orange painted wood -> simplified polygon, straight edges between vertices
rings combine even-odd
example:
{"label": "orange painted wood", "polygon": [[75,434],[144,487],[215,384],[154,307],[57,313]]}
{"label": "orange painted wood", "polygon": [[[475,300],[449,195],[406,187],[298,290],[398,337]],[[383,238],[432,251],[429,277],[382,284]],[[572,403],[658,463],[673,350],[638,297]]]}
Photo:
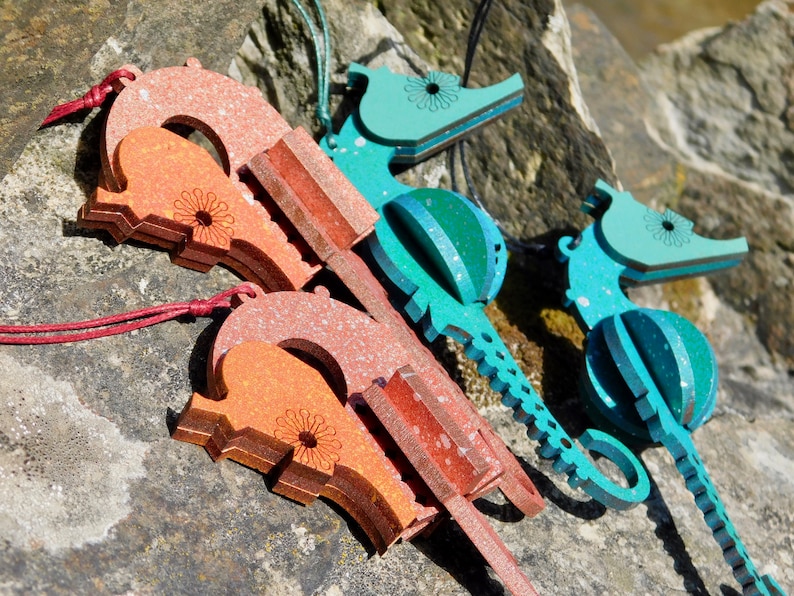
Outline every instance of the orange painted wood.
{"label": "orange painted wood", "polygon": [[216,380],[216,394],[208,397],[195,393],[180,416],[173,437],[205,446],[214,459],[229,458],[274,476],[273,491],[308,505],[318,496],[330,498],[348,511],[365,531],[379,552],[384,552],[416,518],[412,501],[383,465],[382,459],[318,372],[283,349],[264,342],[251,341],[239,344],[227,352],[220,363]]}
{"label": "orange painted wood", "polygon": [[[486,465],[486,474],[471,476],[474,483],[464,489],[471,499],[486,495],[499,487],[527,515],[536,515],[543,507],[543,500],[516,460],[484,419],[479,416],[454,382],[451,388],[439,382],[443,371],[432,359],[433,366],[418,360],[388,325],[375,320],[366,314],[331,298],[325,288],[318,288],[314,293],[296,292],[280,292],[256,295],[253,299],[243,298],[243,303],[231,313],[218,333],[208,365],[210,380],[224,353],[244,341],[264,341],[300,352],[325,371],[326,378],[352,415],[365,418],[356,408],[361,396],[378,378],[384,383],[401,367],[409,365],[417,372],[442,407],[443,413],[434,408],[433,413],[441,426],[458,429],[471,445],[476,457]],[[438,510],[432,499],[424,501],[436,511],[417,510],[418,520],[432,520]],[[395,477],[400,478],[404,471],[391,460],[384,464],[392,469]],[[390,449],[382,437],[377,437],[380,452]],[[410,485],[409,490],[423,492],[420,487]],[[514,482],[520,490],[508,492]],[[516,493],[525,500],[514,499]],[[476,469],[483,470],[479,462]]]}
{"label": "orange painted wood", "polygon": [[136,74],[135,81],[123,79],[114,84],[118,94],[107,114],[100,153],[108,189],[117,192],[124,188],[124,175],[116,169],[115,153],[120,142],[137,128],[182,125],[200,131],[213,145],[219,154],[226,173],[244,196],[251,199],[250,192],[240,175],[245,165],[252,156],[272,146],[291,128],[275,108],[266,101],[258,88],[244,85],[226,76],[203,68],[198,60],[190,57],[185,66],[160,68],[144,74],[132,64],[122,67]]}
{"label": "orange painted wood", "polygon": [[311,264],[305,260],[294,243],[290,243],[282,230],[270,220],[261,205],[244,197],[205,149],[163,128],[143,127],[131,131],[118,146],[115,159],[117,175],[124,180],[124,190],[116,194],[100,187],[80,212],[80,224],[108,229],[119,242],[131,238],[154,243],[173,250],[175,263],[205,271],[220,262],[240,271],[251,281],[272,290],[301,288],[320,267],[317,263]]}

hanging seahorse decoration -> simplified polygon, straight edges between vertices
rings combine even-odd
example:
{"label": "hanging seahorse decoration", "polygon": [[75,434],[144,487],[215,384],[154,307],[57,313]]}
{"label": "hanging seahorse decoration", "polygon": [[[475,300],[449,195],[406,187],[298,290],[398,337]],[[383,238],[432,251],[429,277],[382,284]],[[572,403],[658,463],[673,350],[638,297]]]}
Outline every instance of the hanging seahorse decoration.
{"label": "hanging seahorse decoration", "polygon": [[604,456],[616,464],[628,480],[625,486],[606,477],[556,421],[512,357],[483,310],[501,288],[507,263],[507,250],[496,223],[464,197],[446,189],[409,187],[395,179],[388,168],[393,163],[415,164],[522,102],[523,83],[519,75],[483,89],[461,89],[457,76],[433,71],[423,78],[393,74],[386,66],[375,71],[354,63],[348,68],[351,87],[367,88],[356,111],[345,121],[331,148],[325,138],[320,145],[381,216],[367,242],[372,260],[390,282],[392,302],[412,321],[418,324],[428,342],[443,334],[463,344],[467,356],[477,362],[479,372],[489,378],[491,386],[502,394],[504,404],[514,410],[514,418],[527,426],[529,438],[540,442],[539,454],[554,461],[554,470],[567,475],[569,484],[611,508],[626,509],[643,501],[649,493],[648,475],[634,454],[621,442],[600,430],[588,430],[578,439],[585,448]]}
{"label": "hanging seahorse decoration", "polygon": [[[118,96],[106,116],[101,151],[103,166],[98,189],[80,210],[80,224],[109,231],[119,242],[131,239],[168,248],[175,263],[205,272],[220,262],[258,286],[254,299],[242,302],[224,323],[214,344],[206,393],[194,395],[177,422],[173,437],[205,446],[213,458],[231,458],[270,475],[274,491],[307,504],[323,495],[347,511],[361,526],[380,553],[394,542],[431,531],[446,513],[453,516],[509,590],[517,595],[537,593],[511,553],[472,502],[498,488],[525,516],[534,516],[544,507],[543,500],[519,462],[390,303],[382,285],[353,248],[371,232],[378,215],[303,128],[292,129],[258,91],[203,68],[191,58],[184,67],[168,67],[145,73],[130,64],[123,70],[135,77],[117,80]],[[325,267],[354,297],[355,308],[332,298],[329,291],[314,286],[318,272]],[[212,144],[220,164],[204,149],[168,129],[176,125],[201,131]]]}
{"label": "hanging seahorse decoration", "polygon": [[592,195],[585,200],[582,210],[597,219],[577,238],[563,237],[558,246],[561,259],[567,262],[567,284],[566,301],[588,339],[582,376],[583,395],[590,415],[605,430],[630,442],[659,443],[668,449],[730,566],[746,594],[784,594],[776,582],[768,575],[761,576],[751,560],[691,440],[690,433],[707,421],[713,412],[717,393],[717,362],[707,339],[691,322],[674,312],[641,308],[624,295],[624,287],[696,276],[738,264],[748,247],[745,239],[711,240],[693,233],[693,222],[672,211],[660,213],[637,202],[629,192],[620,192],[599,180]]}

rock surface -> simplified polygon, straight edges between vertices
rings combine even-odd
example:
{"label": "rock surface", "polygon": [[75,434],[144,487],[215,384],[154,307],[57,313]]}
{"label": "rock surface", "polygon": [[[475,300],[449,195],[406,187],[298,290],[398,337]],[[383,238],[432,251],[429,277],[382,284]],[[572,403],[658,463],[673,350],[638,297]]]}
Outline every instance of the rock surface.
{"label": "rock surface", "polygon": [[239,46],[250,23],[258,13],[259,3],[251,0],[241,2],[221,0],[199,10],[185,0],[163,3],[155,8],[143,1],[97,0],[74,2],[67,0],[5,2],[0,10],[0,61],[3,65],[0,95],[5,114],[0,119],[0,178],[6,174],[35,130],[56,103],[79,97],[112,70],[121,66],[121,59],[133,62],[144,70],[183,63],[186,56],[196,56],[208,68],[224,72],[228,67],[229,57]]}
{"label": "rock surface", "polygon": [[[429,538],[394,546],[384,557],[372,555],[359,529],[325,501],[303,508],[268,491],[260,474],[228,461],[213,463],[203,449],[168,438],[168,409],[180,411],[192,390],[202,388],[207,351],[222,318],[188,324],[173,322],[124,336],[65,346],[0,348],[0,400],[5,407],[0,438],[0,590],[9,593],[127,593],[410,594],[501,594],[504,590],[453,522],[442,526]],[[574,48],[569,47],[568,22],[557,2],[495,5],[475,63],[474,84],[488,84],[520,71],[528,87],[522,108],[474,137],[469,151],[476,179],[495,214],[521,238],[554,237],[589,223],[577,206],[597,176],[615,181],[607,145],[615,158],[618,176],[650,202],[668,203],[682,167],[693,168],[678,155],[655,150],[645,128],[653,94],[612,37],[586,12],[572,14]],[[14,134],[29,141],[0,186],[0,322],[11,323],[79,320],[165,302],[210,295],[238,282],[230,272],[217,268],[205,275],[172,266],[166,254],[133,244],[116,245],[108,236],[77,228],[74,214],[97,182],[100,113],[34,133],[35,124],[16,121]],[[641,453],[655,483],[651,500],[626,513],[607,511],[566,486],[502,408],[491,405],[481,382],[464,367],[462,380],[543,493],[548,507],[536,519],[524,519],[496,494],[478,504],[542,594],[734,593],[735,583],[666,450],[651,447]],[[643,292],[642,301],[686,310],[709,334],[722,367],[723,389],[715,418],[693,437],[754,560],[791,592],[794,587],[794,483],[794,392],[791,379],[758,341],[751,321],[721,301],[706,282]],[[216,3],[211,12],[192,11],[182,2],[156,7],[132,0],[105,6],[110,31],[95,29],[95,42],[83,42],[82,76],[57,85],[37,109],[74,96],[126,61],[148,69],[180,63],[193,54],[207,66],[258,83],[291,124],[312,127],[316,94],[311,45],[304,27],[289,3],[268,1],[245,41],[240,41],[258,12],[255,4]],[[345,82],[346,63],[385,64],[410,74],[431,67],[461,72],[470,3],[381,2],[387,20],[369,2],[325,1],[333,36],[335,91]],[[571,372],[582,345],[559,306],[558,267],[528,258],[523,268],[512,266],[505,293],[491,313],[560,419],[577,435],[587,426]],[[424,184],[448,183],[443,157],[409,174]],[[719,225],[707,221],[718,206],[709,204],[696,219],[707,235]],[[626,105],[601,119],[595,97],[610,98],[611,105]],[[707,195],[688,192],[675,207],[694,209]],[[68,6],[55,3],[50,19],[68,24]],[[333,98],[337,121],[350,108]],[[47,65],[47,57],[33,54],[29,63]],[[40,47],[65,49],[42,36]],[[610,81],[630,81],[620,93]],[[747,233],[740,214],[735,233]]]}
{"label": "rock surface", "polygon": [[704,234],[723,237],[744,234],[752,249],[745,265],[715,279],[717,292],[733,307],[757,320],[757,334],[769,350],[794,366],[794,307],[794,155],[794,2],[771,0],[762,4],[750,18],[718,30],[704,30],[660,49],[643,64],[643,77],[653,90],[653,112],[648,121],[651,132],[675,157],[682,167],[679,210],[699,223]]}

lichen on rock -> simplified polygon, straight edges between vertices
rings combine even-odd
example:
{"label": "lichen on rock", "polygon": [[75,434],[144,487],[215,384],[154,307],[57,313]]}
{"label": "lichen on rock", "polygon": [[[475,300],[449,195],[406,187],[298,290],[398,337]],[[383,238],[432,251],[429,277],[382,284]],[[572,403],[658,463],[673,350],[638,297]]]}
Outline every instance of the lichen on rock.
{"label": "lichen on rock", "polygon": [[125,437],[112,422],[93,413],[83,406],[70,383],[54,379],[34,367],[22,365],[5,353],[0,353],[0,486],[0,535],[15,547],[26,549],[44,548],[53,551],[99,541],[106,537],[111,527],[130,513],[129,484],[144,475],[145,444]]}

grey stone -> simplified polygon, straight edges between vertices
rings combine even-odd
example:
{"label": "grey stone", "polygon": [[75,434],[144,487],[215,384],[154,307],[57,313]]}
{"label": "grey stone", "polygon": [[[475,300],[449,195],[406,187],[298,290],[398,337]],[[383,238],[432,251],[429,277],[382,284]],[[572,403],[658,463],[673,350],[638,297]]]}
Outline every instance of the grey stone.
{"label": "grey stone", "polygon": [[[5,409],[0,437],[0,468],[25,481],[3,482],[0,492],[0,591],[7,593],[83,593],[450,594],[501,594],[502,586],[453,522],[441,526],[431,537],[396,545],[383,557],[372,554],[356,525],[325,501],[303,507],[270,492],[260,474],[228,461],[214,463],[201,448],[169,439],[168,410],[180,410],[193,390],[203,389],[207,352],[222,318],[170,323],[122,336],[64,346],[0,348],[0,403]],[[96,183],[101,113],[45,130],[20,129],[28,142],[0,186],[0,322],[26,323],[79,320],[165,302],[211,295],[238,282],[230,272],[217,267],[205,275],[173,266],[165,253],[135,244],[116,245],[107,235],[77,228],[74,215]],[[537,587],[544,594],[720,593],[736,585],[666,450],[651,447],[642,453],[657,486],[650,501],[628,512],[606,511],[563,482],[501,406],[483,406],[482,411],[526,466],[548,503],[536,519],[524,519],[497,494],[477,503]],[[589,223],[576,209],[595,176],[612,177],[609,154],[586,109],[573,68],[564,13],[552,2],[529,7],[517,2],[495,6],[475,67],[479,85],[497,81],[517,70],[523,73],[529,89],[521,112],[481,132],[472,143],[472,164],[493,210],[523,238],[557,233]],[[740,315],[715,298],[706,285],[698,294],[707,326],[727,379],[716,418],[695,434],[695,441],[756,561],[790,590],[794,584],[791,531],[794,502],[794,410],[790,387]],[[314,130],[314,66],[306,31],[288,3],[265,2],[263,23],[254,24],[238,55],[233,54],[256,11],[226,5],[197,15],[180,2],[166,6],[128,1],[110,39],[85,50],[86,83],[127,61],[153,67],[182,63],[191,53],[213,68],[255,78],[292,124]],[[411,73],[431,66],[458,71],[471,7],[466,3],[413,7],[400,3],[380,4],[405,39],[369,3],[326,0],[336,52],[333,79],[339,91],[348,61],[381,62]],[[560,311],[553,266],[530,261],[526,269],[511,267],[509,296],[499,303],[512,346],[571,432],[578,434],[588,425],[576,394],[574,363],[581,355]],[[423,168],[415,181],[448,182],[442,158]],[[24,438],[37,416],[46,416],[47,440]],[[461,372],[471,396],[484,402],[483,391]],[[669,294],[647,295],[652,304],[664,308]],[[350,108],[333,97],[337,121]],[[520,312],[532,296],[526,321]],[[266,69],[251,68],[260,58]]]}
{"label": "grey stone", "polygon": [[[587,218],[578,211],[581,200],[598,178],[615,181],[611,160],[582,99],[571,55],[568,23],[559,1],[546,0],[536,3],[513,1],[495,4],[483,31],[471,74],[471,86],[483,86],[497,82],[516,72],[521,74],[525,83],[524,102],[513,114],[475,134],[468,143],[469,161],[480,191],[490,212],[501,221],[512,235],[524,240],[562,235],[562,231],[587,226]],[[382,3],[385,16],[401,30],[409,42],[434,69],[463,72],[468,28],[475,6],[470,2],[457,0],[443,3],[391,1]]]}
{"label": "grey stone", "polygon": [[653,97],[646,122],[651,133],[680,163],[678,209],[697,223],[704,234],[723,237],[745,234],[752,252],[744,265],[714,279],[718,294],[735,308],[757,320],[757,333],[768,349],[790,365],[794,362],[794,341],[790,332],[794,322],[794,310],[791,305],[794,270],[789,264],[794,240],[794,188],[792,108],[794,101],[794,43],[794,15],[791,2],[772,0],[762,3],[754,14],[745,20],[725,27],[697,32],[661,48],[642,64],[642,76]]}
{"label": "grey stone", "polygon": [[79,97],[111,71],[121,66],[122,57],[145,70],[183,63],[187,56],[196,56],[206,68],[225,72],[228,68],[230,56],[239,46],[251,21],[256,17],[259,3],[252,0],[243,1],[221,0],[197,9],[195,3],[182,0],[152,4],[138,1],[98,0],[75,2],[66,0],[34,1],[4,3],[0,23],[0,61],[4,65],[0,75],[0,104],[5,108],[0,123],[0,179],[4,176],[30,137],[55,104]]}

